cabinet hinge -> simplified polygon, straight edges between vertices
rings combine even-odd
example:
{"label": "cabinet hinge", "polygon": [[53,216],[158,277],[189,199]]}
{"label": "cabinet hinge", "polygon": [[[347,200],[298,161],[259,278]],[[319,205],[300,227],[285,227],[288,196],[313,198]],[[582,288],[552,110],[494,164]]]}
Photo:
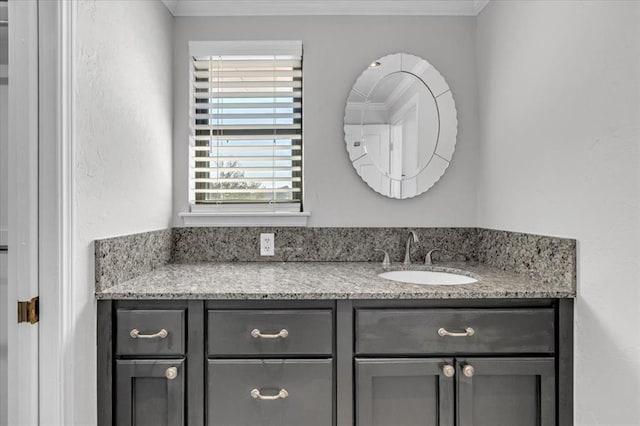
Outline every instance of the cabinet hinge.
{"label": "cabinet hinge", "polygon": [[39,320],[39,298],[37,296],[28,301],[18,301],[18,323],[22,323],[27,322],[31,324],[36,324]]}

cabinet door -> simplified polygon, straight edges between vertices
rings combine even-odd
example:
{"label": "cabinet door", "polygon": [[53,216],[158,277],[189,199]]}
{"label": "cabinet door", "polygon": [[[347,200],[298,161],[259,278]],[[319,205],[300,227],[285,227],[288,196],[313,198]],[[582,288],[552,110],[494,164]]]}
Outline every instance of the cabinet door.
{"label": "cabinet door", "polygon": [[356,424],[360,426],[452,426],[454,419],[454,377],[448,377],[443,372],[444,366],[449,366],[451,376],[455,370],[453,359],[355,359],[356,375]]}
{"label": "cabinet door", "polygon": [[116,360],[116,425],[121,426],[140,426],[144,425],[155,426],[175,426],[184,424],[185,402],[184,360]]}
{"label": "cabinet door", "polygon": [[555,415],[555,369],[554,358],[457,358],[458,412],[458,426],[551,426],[556,424]]}

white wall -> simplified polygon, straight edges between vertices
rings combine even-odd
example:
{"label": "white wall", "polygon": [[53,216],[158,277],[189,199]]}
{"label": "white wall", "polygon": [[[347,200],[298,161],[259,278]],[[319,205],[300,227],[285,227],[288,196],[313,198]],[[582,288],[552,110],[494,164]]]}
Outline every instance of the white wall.
{"label": "white wall", "polygon": [[575,425],[640,425],[640,271],[639,173],[640,111],[640,3],[607,1],[571,2],[501,2],[493,1],[478,17],[477,61],[481,134],[481,163],[478,193],[478,225],[482,227],[566,236],[578,239],[578,293],[575,328]]}
{"label": "white wall", "polygon": [[[640,2],[492,2],[478,18],[375,17],[294,17],[172,18],[159,2],[141,1],[81,1],[77,12],[75,222],[76,265],[74,281],[76,332],[75,424],[95,423],[95,313],[92,240],[181,224],[176,213],[187,210],[187,189],[188,40],[302,39],[305,51],[305,161],[306,206],[312,213],[311,226],[476,226],[566,236],[579,239],[579,295],[576,312],[576,425],[640,425],[637,397],[640,392],[640,272],[638,268],[640,234],[639,211],[640,187],[638,142],[640,82],[639,45]],[[389,200],[372,192],[359,178],[347,160],[342,130],[345,101],[352,83],[371,60],[399,50],[426,58],[445,76],[457,102],[459,126],[458,147],[447,173],[428,193],[408,201]],[[174,136],[172,178],[171,132]],[[176,107],[173,117],[171,85]]]}
{"label": "white wall", "polygon": [[74,289],[74,311],[72,315],[75,321],[75,377],[73,399],[75,425],[96,424],[96,355],[93,240],[105,237],[165,228],[170,224],[172,205],[172,71],[172,52],[173,18],[160,1],[82,1],[78,5],[75,60],[75,136]]}
{"label": "white wall", "polygon": [[[188,44],[188,40],[302,40],[304,52],[304,159],[305,210],[311,211],[310,226],[476,226],[476,182],[478,153],[475,66],[475,17],[375,17],[297,16],[282,17],[175,18],[174,75],[175,122],[174,135],[174,226],[184,226],[177,213],[188,211]],[[458,142],[452,163],[440,181],[426,193],[413,199],[399,201],[383,197],[374,192],[359,177],[349,161],[344,141],[343,122],[346,99],[355,80],[373,60],[394,52],[408,52],[424,58],[436,67],[447,80],[457,104],[459,125]]]}

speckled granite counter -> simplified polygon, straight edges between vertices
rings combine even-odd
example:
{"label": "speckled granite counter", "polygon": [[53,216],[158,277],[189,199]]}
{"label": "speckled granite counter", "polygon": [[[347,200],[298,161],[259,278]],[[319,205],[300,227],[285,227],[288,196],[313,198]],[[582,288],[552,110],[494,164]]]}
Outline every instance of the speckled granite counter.
{"label": "speckled granite counter", "polygon": [[[478,299],[501,298],[575,298],[575,289],[562,283],[554,284],[535,280],[524,274],[518,274],[475,263],[450,263],[432,267],[414,266],[410,268],[463,273],[479,280],[472,284],[437,286],[408,284],[391,281],[376,276],[384,271],[379,262],[213,262],[193,264],[167,264],[130,280],[96,291],[96,299],[164,299],[283,300],[342,299]],[[406,269],[400,264],[394,264],[390,270]]]}

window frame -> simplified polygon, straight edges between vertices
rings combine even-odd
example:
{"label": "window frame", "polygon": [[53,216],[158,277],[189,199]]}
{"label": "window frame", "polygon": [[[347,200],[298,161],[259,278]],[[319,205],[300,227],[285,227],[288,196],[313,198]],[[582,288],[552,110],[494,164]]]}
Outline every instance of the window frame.
{"label": "window frame", "polygon": [[[304,194],[305,190],[304,177],[305,164],[304,153],[304,81],[304,64],[302,70],[302,111],[301,132],[302,136],[301,163],[301,190],[299,203],[240,203],[206,204],[195,203],[192,188],[192,152],[188,153],[188,176],[187,201],[189,205],[189,211],[178,214],[186,226],[306,226],[311,213],[304,210]],[[187,118],[189,132],[191,131],[192,91],[192,82],[191,61],[193,56],[230,55],[289,55],[299,49],[298,53],[303,61],[302,41],[289,40],[269,41],[262,40],[258,41],[190,41],[188,48],[189,67],[187,75],[189,88],[189,100]],[[189,145],[189,151],[193,148]]]}

